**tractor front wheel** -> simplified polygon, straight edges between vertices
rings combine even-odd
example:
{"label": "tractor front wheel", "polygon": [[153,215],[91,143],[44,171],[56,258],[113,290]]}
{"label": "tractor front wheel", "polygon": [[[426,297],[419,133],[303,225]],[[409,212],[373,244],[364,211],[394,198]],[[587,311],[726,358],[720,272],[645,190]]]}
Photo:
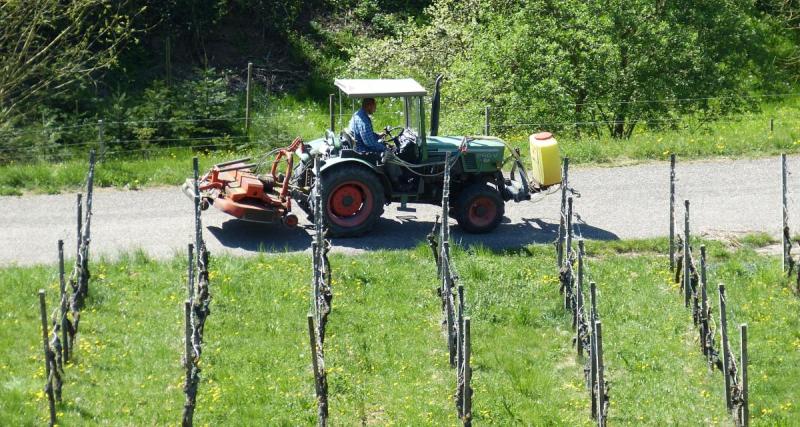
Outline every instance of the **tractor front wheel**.
{"label": "tractor front wheel", "polygon": [[483,233],[490,232],[498,226],[504,214],[504,203],[497,190],[484,183],[471,185],[462,191],[458,196],[455,209],[455,218],[460,226],[469,233]]}
{"label": "tractor front wheel", "polygon": [[333,237],[347,237],[358,236],[370,231],[383,212],[384,198],[383,189],[377,176],[373,173],[361,168],[339,168],[322,175],[322,195],[325,217],[329,235]]}

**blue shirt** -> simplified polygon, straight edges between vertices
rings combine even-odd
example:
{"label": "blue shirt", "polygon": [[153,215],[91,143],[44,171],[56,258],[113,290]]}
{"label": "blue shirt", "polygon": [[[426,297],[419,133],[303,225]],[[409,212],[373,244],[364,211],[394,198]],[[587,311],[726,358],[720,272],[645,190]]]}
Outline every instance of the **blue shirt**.
{"label": "blue shirt", "polygon": [[385,146],[378,141],[378,136],[373,130],[371,119],[365,110],[361,108],[353,115],[348,125],[354,136],[356,141],[355,151],[362,153],[371,152],[381,153],[385,151]]}

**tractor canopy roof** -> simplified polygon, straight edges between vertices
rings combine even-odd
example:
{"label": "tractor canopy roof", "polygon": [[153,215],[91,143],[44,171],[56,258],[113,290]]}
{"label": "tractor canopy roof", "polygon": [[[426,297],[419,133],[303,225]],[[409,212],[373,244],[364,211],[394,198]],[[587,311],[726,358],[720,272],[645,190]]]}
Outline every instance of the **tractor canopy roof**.
{"label": "tractor canopy roof", "polygon": [[417,82],[413,79],[408,78],[404,79],[336,79],[334,83],[343,93],[352,98],[393,97],[418,96],[423,96],[427,94],[426,90]]}

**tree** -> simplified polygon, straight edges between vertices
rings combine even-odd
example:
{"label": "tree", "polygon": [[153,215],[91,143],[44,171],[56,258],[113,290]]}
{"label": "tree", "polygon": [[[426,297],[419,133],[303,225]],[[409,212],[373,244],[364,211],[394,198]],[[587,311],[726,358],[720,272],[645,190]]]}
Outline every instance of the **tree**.
{"label": "tree", "polygon": [[143,10],[132,7],[127,0],[78,0],[66,2],[58,0],[0,0],[0,97],[0,123],[9,121],[25,114],[27,106],[67,90],[75,83],[96,78],[99,72],[114,66],[121,49],[129,42],[136,39],[131,24],[131,10],[135,15]]}
{"label": "tree", "polygon": [[[606,131],[615,138],[627,138],[642,122],[654,127],[670,124],[677,115],[696,114],[713,116],[734,110],[742,102],[736,95],[751,89],[752,58],[764,45],[751,3],[745,0],[682,0],[678,1],[626,0],[587,1],[577,0],[534,0],[524,3],[499,0],[470,0],[454,14],[452,1],[439,0],[428,9],[429,23],[395,39],[380,40],[351,62],[353,69],[380,74],[413,73],[416,66],[431,74],[444,69],[448,82],[445,94],[460,110],[476,113],[486,104],[496,107],[493,116],[508,122],[543,123],[540,127],[585,129],[594,133]],[[400,58],[402,66],[367,60],[382,51],[384,58]]]}

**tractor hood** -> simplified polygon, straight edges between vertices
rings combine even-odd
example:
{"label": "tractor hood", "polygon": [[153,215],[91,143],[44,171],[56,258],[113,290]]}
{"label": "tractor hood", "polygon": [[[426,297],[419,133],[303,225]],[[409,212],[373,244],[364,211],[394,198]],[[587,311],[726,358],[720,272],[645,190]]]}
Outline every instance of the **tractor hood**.
{"label": "tractor hood", "polygon": [[[427,145],[429,153],[434,152],[454,152],[458,150],[462,140],[463,136],[427,136]],[[505,144],[501,139],[489,136],[480,136],[468,142],[468,152],[498,152],[503,153],[505,148]]]}

